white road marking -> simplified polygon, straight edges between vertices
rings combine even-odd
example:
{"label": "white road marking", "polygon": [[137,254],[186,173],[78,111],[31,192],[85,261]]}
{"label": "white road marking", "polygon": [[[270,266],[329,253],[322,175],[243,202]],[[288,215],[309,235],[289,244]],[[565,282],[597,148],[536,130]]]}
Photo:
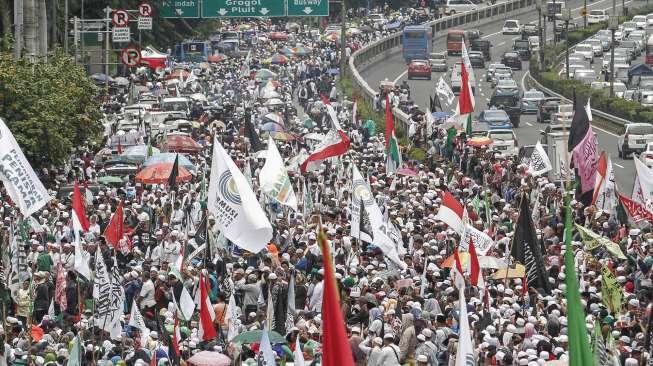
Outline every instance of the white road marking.
{"label": "white road marking", "polygon": [[624,166],[620,165],[621,164],[615,163],[613,162],[614,165],[620,168],[624,169]]}
{"label": "white road marking", "polygon": [[505,40],[504,42],[502,42],[496,45],[497,46],[501,46],[505,44],[506,44]]}
{"label": "white road marking", "polygon": [[407,74],[408,70],[406,70],[403,72],[393,80],[394,85],[395,84]]}
{"label": "white road marking", "polygon": [[488,103],[490,100],[489,98],[485,98]]}
{"label": "white road marking", "polygon": [[525,122],[527,126],[532,127],[533,127],[533,124],[529,122]]}

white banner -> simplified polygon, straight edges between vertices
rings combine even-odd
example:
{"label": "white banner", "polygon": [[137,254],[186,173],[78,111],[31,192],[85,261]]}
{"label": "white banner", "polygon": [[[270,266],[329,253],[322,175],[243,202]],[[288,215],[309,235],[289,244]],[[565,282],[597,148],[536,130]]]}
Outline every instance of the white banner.
{"label": "white banner", "polygon": [[253,253],[257,253],[265,247],[272,237],[272,228],[270,223],[245,177],[241,172],[216,138],[213,147],[213,155],[208,197],[208,210],[214,215],[220,230],[224,233],[225,237],[238,246]]}
{"label": "white banner", "polygon": [[30,216],[48,203],[52,199],[28,162],[13,135],[2,119],[0,117],[0,179],[3,183],[9,195],[24,216]]}
{"label": "white banner", "polygon": [[141,348],[147,348],[147,341],[150,333],[150,329],[145,325],[144,319],[139,309],[135,297],[132,304],[129,322],[129,325],[138,329],[140,333],[140,344]]}
{"label": "white banner", "polygon": [[649,168],[637,157],[633,157],[634,163],[636,170],[636,175],[632,195],[632,200],[645,206],[649,211],[653,211],[653,170]]}
{"label": "white banner", "polygon": [[121,320],[123,313],[123,306],[125,299],[125,295],[124,290],[121,284],[121,276],[116,265],[112,265],[112,270],[110,273],[104,261],[99,246],[96,253],[96,268],[93,292],[93,296],[95,300],[95,326],[110,333],[110,338],[115,339],[120,338],[122,329]]}
{"label": "white banner", "polygon": [[460,243],[460,249],[466,251],[468,250],[470,238],[473,241],[475,249],[479,255],[485,256],[490,249],[494,246],[494,241],[485,233],[477,229],[470,225],[467,225],[463,233]]}
{"label": "white banner", "polygon": [[259,182],[262,191],[270,197],[281,204],[291,207],[295,211],[297,211],[297,199],[294,192],[282,158],[273,139],[269,135],[268,144],[268,149],[266,155],[266,161],[259,174]]}
{"label": "white banner", "polygon": [[552,165],[550,160],[546,152],[539,141],[538,141],[529,159],[528,172],[534,176],[538,176],[544,174],[552,169]]}
{"label": "white banner", "polygon": [[447,104],[451,104],[454,100],[455,96],[452,90],[443,78],[442,76],[441,76],[436,87],[436,93],[444,99],[446,100]]}

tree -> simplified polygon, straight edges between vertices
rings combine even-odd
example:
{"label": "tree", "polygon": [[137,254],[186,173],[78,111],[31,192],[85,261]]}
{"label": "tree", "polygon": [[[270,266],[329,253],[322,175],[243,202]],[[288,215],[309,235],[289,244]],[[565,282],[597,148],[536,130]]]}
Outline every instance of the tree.
{"label": "tree", "polygon": [[100,120],[101,116],[98,99],[99,91],[86,75],[83,68],[74,65],[69,57],[58,53],[44,62],[31,63],[24,59],[15,62],[10,53],[0,53],[0,101],[0,115],[7,123],[30,162],[35,168],[48,167],[52,164],[59,164],[68,159],[74,147],[90,141],[96,141],[101,135],[103,128]]}

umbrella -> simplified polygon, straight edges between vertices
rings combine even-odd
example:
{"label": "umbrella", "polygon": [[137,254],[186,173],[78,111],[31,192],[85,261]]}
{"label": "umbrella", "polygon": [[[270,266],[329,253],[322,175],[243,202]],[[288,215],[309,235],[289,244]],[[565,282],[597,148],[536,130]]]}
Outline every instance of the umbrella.
{"label": "umbrella", "polygon": [[283,132],[284,130],[284,126],[274,122],[267,122],[261,126],[261,130],[263,131],[272,132]]}
{"label": "umbrella", "polygon": [[185,135],[168,135],[165,144],[169,152],[170,151],[184,153],[196,153],[202,150],[202,146],[199,144],[189,136]]}
{"label": "umbrella", "polygon": [[123,178],[114,176],[102,176],[97,179],[98,183],[105,185],[123,184],[124,183]]}
{"label": "umbrella", "polygon": [[113,80],[115,84],[122,86],[126,86],[130,84],[130,82],[127,78],[123,77],[117,77]]}
{"label": "umbrella", "polygon": [[280,125],[285,126],[285,124],[281,116],[275,113],[269,113],[265,115],[263,119],[263,122],[271,122],[276,123]]}
{"label": "umbrella", "polygon": [[296,139],[296,136],[290,133],[286,132],[277,131],[275,132],[270,132],[270,137],[271,135],[274,140],[283,141],[292,141]]}
{"label": "umbrella", "polygon": [[309,48],[301,45],[293,48],[292,47],[292,51],[295,55],[300,56],[305,56],[312,52],[313,51]]}
{"label": "umbrella", "polygon": [[274,90],[266,89],[262,92],[261,98],[265,99],[280,98],[281,96],[279,93]]}
{"label": "umbrella", "polygon": [[[121,156],[133,161],[142,162],[147,158],[148,152],[148,145],[141,144],[143,145],[136,145],[127,147]],[[161,151],[157,148],[151,146],[153,154],[157,154]]]}
{"label": "umbrella", "polygon": [[186,156],[182,154],[170,153],[160,153],[153,155],[146,160],[143,164],[143,166],[149,166],[162,163],[173,163],[178,155],[179,157],[179,165],[191,171],[196,171],[196,167],[194,165]]}
{"label": "umbrella", "polygon": [[405,167],[397,170],[397,174],[400,175],[408,176],[412,177],[417,176],[417,172],[409,168]]}
{"label": "umbrella", "polygon": [[255,75],[255,79],[258,81],[266,81],[270,79],[273,79],[277,77],[277,74],[273,72],[268,69],[261,69],[257,71]]}
{"label": "umbrella", "polygon": [[315,127],[315,123],[310,117],[306,117],[306,118],[303,122],[303,126],[310,129],[314,127]]}
{"label": "umbrella", "polygon": [[525,275],[525,267],[522,265],[517,263],[514,268],[510,268],[510,267],[498,270],[493,274],[491,278],[493,279],[516,278],[523,278]]}
{"label": "umbrella", "polygon": [[[442,262],[441,267],[444,268],[453,268],[455,265],[455,258],[453,254],[452,254]],[[462,267],[463,266],[469,261],[469,253],[465,252],[459,252],[459,256],[461,263]]]}
{"label": "umbrella", "polygon": [[285,64],[288,62],[288,58],[284,55],[280,54],[276,54],[269,58],[270,63],[273,64],[277,65],[281,64]]}
{"label": "umbrella", "polygon": [[286,46],[284,46],[280,51],[280,53],[290,57],[291,56],[292,56],[296,53],[290,47]]}
{"label": "umbrella", "polygon": [[109,76],[105,75],[107,74],[96,73],[91,75],[90,78],[95,81],[104,83],[108,81],[109,82],[113,82],[113,79]]}
{"label": "umbrella", "polygon": [[[251,331],[247,331],[240,334],[233,338],[231,342],[236,343],[244,344],[248,344],[260,342],[263,332],[262,330],[253,330]],[[275,331],[268,331],[268,336],[271,344],[277,344],[281,343],[285,344],[286,340],[283,336]]]}
{"label": "umbrella", "polygon": [[[159,164],[155,164],[146,167],[137,173],[135,180],[138,182],[145,184],[162,184],[167,183],[172,171],[174,163],[160,163]],[[176,179],[177,183],[190,181],[192,177],[191,173],[187,169],[182,166],[179,166],[178,171],[179,173]]]}
{"label": "umbrella", "polygon": [[218,352],[210,351],[201,351],[191,356],[187,361],[188,364],[194,366],[229,366],[231,363],[231,359],[227,356]]}
{"label": "umbrella", "polygon": [[284,103],[283,101],[278,98],[273,98],[271,99],[270,99],[263,104],[266,106],[272,106],[283,105]]}
{"label": "umbrella", "polygon": [[450,117],[451,115],[450,113],[442,111],[436,111],[431,114],[434,120],[444,120]]}
{"label": "umbrella", "polygon": [[216,55],[211,55],[207,57],[207,61],[210,62],[216,63],[221,62],[227,59],[227,56],[223,54],[214,54]]}
{"label": "umbrella", "polygon": [[475,136],[471,138],[467,141],[468,145],[476,147],[480,147],[489,145],[493,142],[491,138],[483,136]]}

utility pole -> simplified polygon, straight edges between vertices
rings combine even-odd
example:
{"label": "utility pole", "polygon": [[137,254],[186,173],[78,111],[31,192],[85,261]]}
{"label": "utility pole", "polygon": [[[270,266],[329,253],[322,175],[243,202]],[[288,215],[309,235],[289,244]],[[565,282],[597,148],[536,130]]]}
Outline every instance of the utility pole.
{"label": "utility pole", "polygon": [[110,33],[110,22],[112,9],[108,5],[105,9],[105,23],[106,27],[105,46],[105,84],[107,97],[109,93],[109,63],[110,41],[111,36]]}
{"label": "utility pole", "polygon": [[615,32],[618,28],[618,16],[612,14],[609,18],[608,26],[611,32],[611,47],[610,70],[610,97],[614,97],[614,51],[616,47],[615,40]]}
{"label": "utility pole", "polygon": [[537,0],[536,3],[536,7],[538,14],[538,32],[540,47],[538,53],[539,51],[539,67],[540,71],[542,71],[544,67],[544,43],[543,39],[542,20],[542,0]]}
{"label": "utility pole", "polygon": [[68,0],[64,0],[64,50],[66,55],[70,54],[69,53],[69,25],[68,27],[69,18],[68,20],[69,14],[69,2]]}
{"label": "utility pole", "polygon": [[49,29],[50,33],[49,39],[51,43],[51,47],[53,50],[59,45],[58,39],[59,39],[57,31],[58,22],[57,21],[58,16],[57,15],[57,11],[59,7],[59,0],[52,0],[50,19],[50,25]]}
{"label": "utility pole", "polygon": [[340,42],[341,40],[340,69],[340,80],[344,77],[347,62],[346,57],[346,7],[345,0],[341,0],[341,18],[342,22],[341,27],[341,37]]}
{"label": "utility pole", "polygon": [[565,11],[564,17],[565,27],[565,44],[566,48],[565,61],[565,65],[566,79],[570,79],[569,70],[569,49],[568,34],[568,30],[569,22],[571,21],[572,17],[571,13],[571,9],[567,8]]}
{"label": "utility pole", "polygon": [[38,13],[36,18],[37,22],[38,36],[38,56],[43,57],[47,62],[48,40],[47,13],[47,9],[46,0],[37,0],[37,5]]}
{"label": "utility pole", "polygon": [[557,42],[556,23],[556,17],[557,13],[556,0],[553,0],[553,12],[552,16],[553,26],[553,44],[555,45]]}
{"label": "utility pole", "polygon": [[24,0],[23,3],[24,7],[23,11],[24,23],[24,36],[26,53],[30,60],[34,61],[34,57],[38,55],[37,28],[36,0]]}
{"label": "utility pole", "polygon": [[14,45],[14,59],[18,60],[22,57],[23,41],[23,0],[14,0],[14,36],[15,40]]}
{"label": "utility pole", "polygon": [[587,0],[584,0],[583,14],[584,28],[587,28]]}

